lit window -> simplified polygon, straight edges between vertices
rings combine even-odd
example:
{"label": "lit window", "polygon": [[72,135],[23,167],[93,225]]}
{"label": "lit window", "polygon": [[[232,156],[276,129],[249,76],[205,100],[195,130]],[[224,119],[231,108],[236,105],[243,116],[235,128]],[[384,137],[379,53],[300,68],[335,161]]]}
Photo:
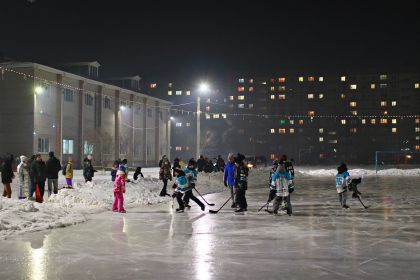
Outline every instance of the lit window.
{"label": "lit window", "polygon": [[339,142],[336,140],[329,140],[328,142],[332,144],[336,144]]}
{"label": "lit window", "polygon": [[415,145],[415,150],[420,150],[420,145]]}
{"label": "lit window", "polygon": [[396,101],[392,101],[391,103],[392,107],[394,107],[398,104],[397,103]]}
{"label": "lit window", "polygon": [[222,116],[225,120],[227,118],[227,114],[222,114]]}
{"label": "lit window", "polygon": [[168,96],[172,96],[172,91],[168,91]]}
{"label": "lit window", "polygon": [[182,91],[178,90],[177,92],[176,90],[176,95],[182,95]]}
{"label": "lit window", "polygon": [[415,127],[415,131],[416,133],[420,132],[420,128],[419,127]]}
{"label": "lit window", "polygon": [[285,91],[286,89],[286,87],[284,86],[279,86],[279,91]]}
{"label": "lit window", "polygon": [[323,77],[319,77],[319,82],[323,82],[324,81]]}
{"label": "lit window", "polygon": [[376,119],[371,119],[371,124],[376,124]]}
{"label": "lit window", "polygon": [[275,154],[270,154],[270,159],[273,160],[275,159]]}
{"label": "lit window", "polygon": [[284,83],[286,80],[286,78],[284,77],[280,77],[279,80],[280,83]]}
{"label": "lit window", "polygon": [[244,109],[243,108],[245,107],[244,104],[238,104],[238,108]]}
{"label": "lit window", "polygon": [[341,81],[344,81],[342,82],[346,81],[346,76],[341,76]]}
{"label": "lit window", "polygon": [[168,87],[171,88],[172,88],[172,83],[168,83]]}
{"label": "lit window", "polygon": [[150,85],[150,89],[151,87],[152,89],[157,87],[157,84],[155,83],[151,83]]}
{"label": "lit window", "polygon": [[254,88],[253,87],[249,87],[249,92],[253,92],[254,90]]}
{"label": "lit window", "polygon": [[420,83],[415,83],[415,87],[414,85],[415,89],[419,89],[420,87]]}
{"label": "lit window", "polygon": [[239,84],[240,83],[244,83],[244,79],[243,78],[239,78],[241,79],[238,79]]}
{"label": "lit window", "polygon": [[295,133],[295,129],[294,128],[290,128],[289,130],[291,134]]}
{"label": "lit window", "polygon": [[313,94],[309,94],[307,95],[308,99],[313,99],[314,97],[314,95]]}
{"label": "lit window", "polygon": [[249,83],[251,84],[255,81],[253,79],[249,79]]}
{"label": "lit window", "polygon": [[290,124],[293,125],[294,124],[294,120],[290,120]]}
{"label": "lit window", "polygon": [[303,77],[299,77],[299,82],[303,82],[304,80],[304,78]]}
{"label": "lit window", "polygon": [[357,89],[357,85],[356,84],[352,84],[351,86],[350,84],[350,89],[352,90],[356,90]]}
{"label": "lit window", "polygon": [[392,133],[397,133],[397,128],[392,128]]}
{"label": "lit window", "polygon": [[357,133],[357,128],[350,128],[350,133]]}
{"label": "lit window", "polygon": [[286,99],[285,95],[279,95],[279,99],[281,100],[285,100]]}
{"label": "lit window", "polygon": [[319,153],[319,159],[322,159],[320,160],[325,159],[325,154],[321,153],[320,155]]}
{"label": "lit window", "polygon": [[382,89],[387,88],[387,84],[380,84],[380,88]]}
{"label": "lit window", "polygon": [[319,142],[323,142],[324,140],[324,138],[323,137],[319,137]]}
{"label": "lit window", "polygon": [[319,128],[319,132],[321,135],[324,131],[323,128]]}
{"label": "lit window", "polygon": [[255,106],[253,104],[249,104],[248,107],[250,109],[251,109]]}
{"label": "lit window", "polygon": [[189,96],[191,95],[191,92],[190,91],[186,91],[186,95]]}
{"label": "lit window", "polygon": [[73,154],[74,152],[74,141],[72,140],[63,139],[63,154]]}
{"label": "lit window", "polygon": [[355,110],[351,110],[353,111],[350,111],[352,115],[356,116],[357,115],[357,111]]}
{"label": "lit window", "polygon": [[420,140],[420,136],[416,136],[416,140]]}
{"label": "lit window", "polygon": [[346,124],[346,120],[344,119],[342,119],[341,122],[342,125],[345,125]]}
{"label": "lit window", "polygon": [[387,102],[385,101],[381,101],[380,103],[381,107],[385,107],[387,104]]}
{"label": "lit window", "polygon": [[324,95],[323,94],[319,94],[319,99],[323,99]]}
{"label": "lit window", "polygon": [[308,110],[307,115],[311,117],[315,116],[315,111],[309,111]]}
{"label": "lit window", "polygon": [[205,109],[208,113],[210,110],[210,106],[206,106]]}
{"label": "lit window", "polygon": [[176,146],[176,151],[182,151],[182,147],[180,146]]}
{"label": "lit window", "polygon": [[350,107],[356,107],[357,106],[357,102],[352,101],[351,103],[350,101]]}
{"label": "lit window", "polygon": [[387,79],[387,75],[383,74],[381,75],[380,76],[380,80],[386,80]]}
{"label": "lit window", "polygon": [[415,121],[415,123],[420,123],[420,119],[416,118]]}
{"label": "lit window", "polygon": [[331,131],[330,130],[329,135],[336,135],[336,131]]}
{"label": "lit window", "polygon": [[272,101],[273,100],[275,99],[275,95],[271,95],[270,97]]}
{"label": "lit window", "polygon": [[229,100],[234,100],[234,96],[229,96]]}
{"label": "lit window", "polygon": [[187,127],[190,127],[191,125],[188,121],[186,124]]}
{"label": "lit window", "polygon": [[396,124],[397,123],[397,119],[393,118],[395,119],[392,119],[392,124]]}
{"label": "lit window", "polygon": [[312,82],[315,81],[315,77],[311,76],[309,78],[308,76],[308,81]]}
{"label": "lit window", "polygon": [[244,86],[239,86],[237,90],[239,91],[237,92],[244,92]]}
{"label": "lit window", "polygon": [[387,115],[388,113],[388,111],[384,111],[384,113],[382,114]]}
{"label": "lit window", "polygon": [[388,123],[386,118],[382,118],[381,120],[380,118],[380,123],[383,124],[387,124]]}
{"label": "lit window", "polygon": [[274,91],[275,89],[274,85],[273,87],[272,85],[270,88],[271,91]]}
{"label": "lit window", "polygon": [[286,133],[286,129],[282,128],[279,129],[279,134],[285,134]]}
{"label": "lit window", "polygon": [[370,87],[372,90],[376,88],[376,84],[372,83],[370,86]]}
{"label": "lit window", "polygon": [[273,134],[275,133],[275,129],[273,127],[271,130],[270,128],[270,133]]}
{"label": "lit window", "polygon": [[176,127],[182,127],[182,123],[181,122],[177,122],[176,125]]}
{"label": "lit window", "polygon": [[215,119],[219,119],[219,114],[213,114],[213,118]]}
{"label": "lit window", "polygon": [[239,97],[238,95],[238,100],[244,100],[244,95],[240,95]]}
{"label": "lit window", "polygon": [[299,125],[303,125],[304,123],[305,122],[301,119],[300,121],[299,119]]}
{"label": "lit window", "polygon": [[362,124],[366,124],[366,119],[363,119],[361,120]]}
{"label": "lit window", "polygon": [[205,117],[206,119],[210,119],[211,117],[211,115],[207,113],[206,112]]}
{"label": "lit window", "polygon": [[347,96],[345,94],[341,94],[341,98],[343,99]]}

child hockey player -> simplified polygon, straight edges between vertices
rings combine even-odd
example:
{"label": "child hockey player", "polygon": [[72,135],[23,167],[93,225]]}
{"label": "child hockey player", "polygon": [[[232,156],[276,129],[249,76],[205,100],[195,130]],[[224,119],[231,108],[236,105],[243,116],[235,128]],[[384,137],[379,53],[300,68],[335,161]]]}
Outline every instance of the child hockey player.
{"label": "child hockey player", "polygon": [[246,194],[247,186],[247,179],[249,170],[247,166],[245,164],[245,156],[239,153],[238,152],[236,159],[236,175],[235,179],[236,197],[236,202],[239,206],[239,209],[236,210],[235,213],[242,213],[247,210],[247,203],[245,195]]}
{"label": "child hockey player", "polygon": [[185,193],[191,190],[192,190],[192,188],[189,184],[188,180],[186,179],[184,171],[179,168],[175,168],[174,171],[176,178],[176,180],[173,186],[175,189],[174,193],[173,193],[172,197],[176,198],[180,208],[176,209],[176,212],[184,212],[184,208],[185,208],[182,198],[184,194]]}
{"label": "child hockey player", "polygon": [[272,177],[274,173],[275,172],[276,172],[278,165],[278,160],[275,160],[274,159],[272,168],[270,169],[269,180],[269,196],[267,202],[267,210],[270,202],[275,198],[276,194],[276,187],[273,183],[272,185]]}
{"label": "child hockey player", "polygon": [[340,204],[344,209],[348,209],[350,207],[346,204],[347,198],[347,191],[348,187],[351,182],[350,175],[348,171],[347,167],[345,163],[341,163],[339,167],[336,168],[338,172],[336,176],[336,186],[337,192],[339,196],[339,200]]}
{"label": "child hockey player", "polygon": [[198,198],[194,196],[192,189],[196,187],[195,186],[197,179],[197,172],[195,168],[196,164],[195,160],[194,159],[190,159],[188,163],[188,166],[183,170],[191,188],[191,190],[187,191],[184,196],[183,200],[184,202],[184,206],[190,208],[189,201],[191,199],[198,205],[199,205],[202,211],[206,210],[205,209],[205,206]]}
{"label": "child hockey player", "polygon": [[123,193],[124,195],[126,189],[125,186],[126,185],[125,170],[123,166],[120,166],[118,171],[117,172],[117,176],[115,181],[113,190],[114,192],[114,201],[112,206],[112,210],[115,212],[126,213],[126,211],[124,208],[124,200]]}
{"label": "child hockey player", "polygon": [[139,176],[142,178],[144,178],[144,177],[141,170],[143,169],[141,167],[137,167],[133,176],[134,181],[135,180],[138,180]]}
{"label": "child hockey player", "polygon": [[292,207],[290,199],[289,190],[290,182],[291,178],[288,172],[286,172],[284,165],[279,164],[278,169],[274,173],[272,177],[272,184],[276,186],[276,195],[273,206],[272,214],[278,214],[278,209],[284,200],[285,208],[290,217],[292,213]]}
{"label": "child hockey player", "polygon": [[230,189],[232,202],[231,208],[236,208],[236,203],[235,196],[236,192],[235,187],[235,172],[236,168],[234,155],[231,153],[229,153],[227,163],[225,164],[224,171],[224,185]]}

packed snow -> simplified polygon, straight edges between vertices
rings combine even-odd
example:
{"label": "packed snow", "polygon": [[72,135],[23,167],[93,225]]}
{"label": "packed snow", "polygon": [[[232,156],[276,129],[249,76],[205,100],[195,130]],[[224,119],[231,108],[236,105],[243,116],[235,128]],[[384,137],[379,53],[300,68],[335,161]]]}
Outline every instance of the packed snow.
{"label": "packed snow", "polygon": [[[86,221],[89,214],[110,211],[113,200],[112,184],[109,172],[101,171],[96,173],[92,183],[84,183],[81,170],[76,170],[74,180],[74,189],[61,189],[58,194],[47,198],[47,189],[45,193],[45,203],[41,204],[27,200],[17,200],[18,179],[15,179],[12,185],[13,199],[0,198],[0,240],[18,234],[66,226]],[[124,196],[124,201],[127,211],[136,206],[154,204],[172,201],[171,197],[162,197],[158,195],[163,185],[158,179],[158,168],[143,168],[144,177],[136,182],[127,183],[127,190]],[[202,195],[223,191],[223,173],[200,173],[198,177],[197,188]],[[395,169],[381,170],[376,174],[375,170],[363,169],[349,169],[351,176],[359,176],[363,177],[372,176],[420,176],[420,169]],[[296,177],[302,176],[335,177],[336,169],[320,169],[297,167],[295,173]],[[257,168],[250,171],[249,185],[262,185],[268,181],[268,168]],[[65,186],[64,177],[60,173],[59,186]],[[168,182],[168,193],[172,191],[172,182]],[[131,173],[128,178],[133,178]]]}

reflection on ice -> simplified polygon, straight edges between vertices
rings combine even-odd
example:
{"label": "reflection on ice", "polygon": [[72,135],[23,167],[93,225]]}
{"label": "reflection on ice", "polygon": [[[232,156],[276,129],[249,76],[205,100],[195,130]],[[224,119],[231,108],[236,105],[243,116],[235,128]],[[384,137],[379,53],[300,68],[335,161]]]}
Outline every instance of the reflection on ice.
{"label": "reflection on ice", "polygon": [[196,234],[193,239],[194,257],[194,267],[196,279],[205,280],[211,279],[211,267],[213,262],[212,257],[213,236],[210,232],[211,227],[212,219],[197,219],[194,224],[194,228],[195,232],[199,232],[201,234]]}
{"label": "reflection on ice", "polygon": [[[41,280],[46,279],[46,271],[47,267],[46,260],[48,253],[48,246],[44,246],[44,238],[39,239],[35,238],[35,239],[30,241],[30,246],[27,247],[30,253],[30,268],[31,270],[30,279],[35,280]],[[45,237],[45,242],[49,243],[48,242],[48,237],[49,236]]]}

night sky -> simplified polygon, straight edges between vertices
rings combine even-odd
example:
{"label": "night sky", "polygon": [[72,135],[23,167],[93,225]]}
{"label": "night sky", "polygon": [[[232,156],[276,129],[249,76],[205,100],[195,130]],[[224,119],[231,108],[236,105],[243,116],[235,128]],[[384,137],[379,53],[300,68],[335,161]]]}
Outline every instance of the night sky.
{"label": "night sky", "polygon": [[160,1],[109,1],[7,0],[0,3],[0,51],[3,55],[21,61],[31,61],[54,65],[64,62],[98,60],[102,65],[102,76],[121,76],[138,74],[143,77],[176,78],[221,77],[234,73],[247,73],[260,75],[298,70],[328,70],[399,68],[420,68],[420,9],[416,1],[395,1],[391,4],[384,1],[252,1],[253,4],[242,1],[175,1],[171,4]]}

